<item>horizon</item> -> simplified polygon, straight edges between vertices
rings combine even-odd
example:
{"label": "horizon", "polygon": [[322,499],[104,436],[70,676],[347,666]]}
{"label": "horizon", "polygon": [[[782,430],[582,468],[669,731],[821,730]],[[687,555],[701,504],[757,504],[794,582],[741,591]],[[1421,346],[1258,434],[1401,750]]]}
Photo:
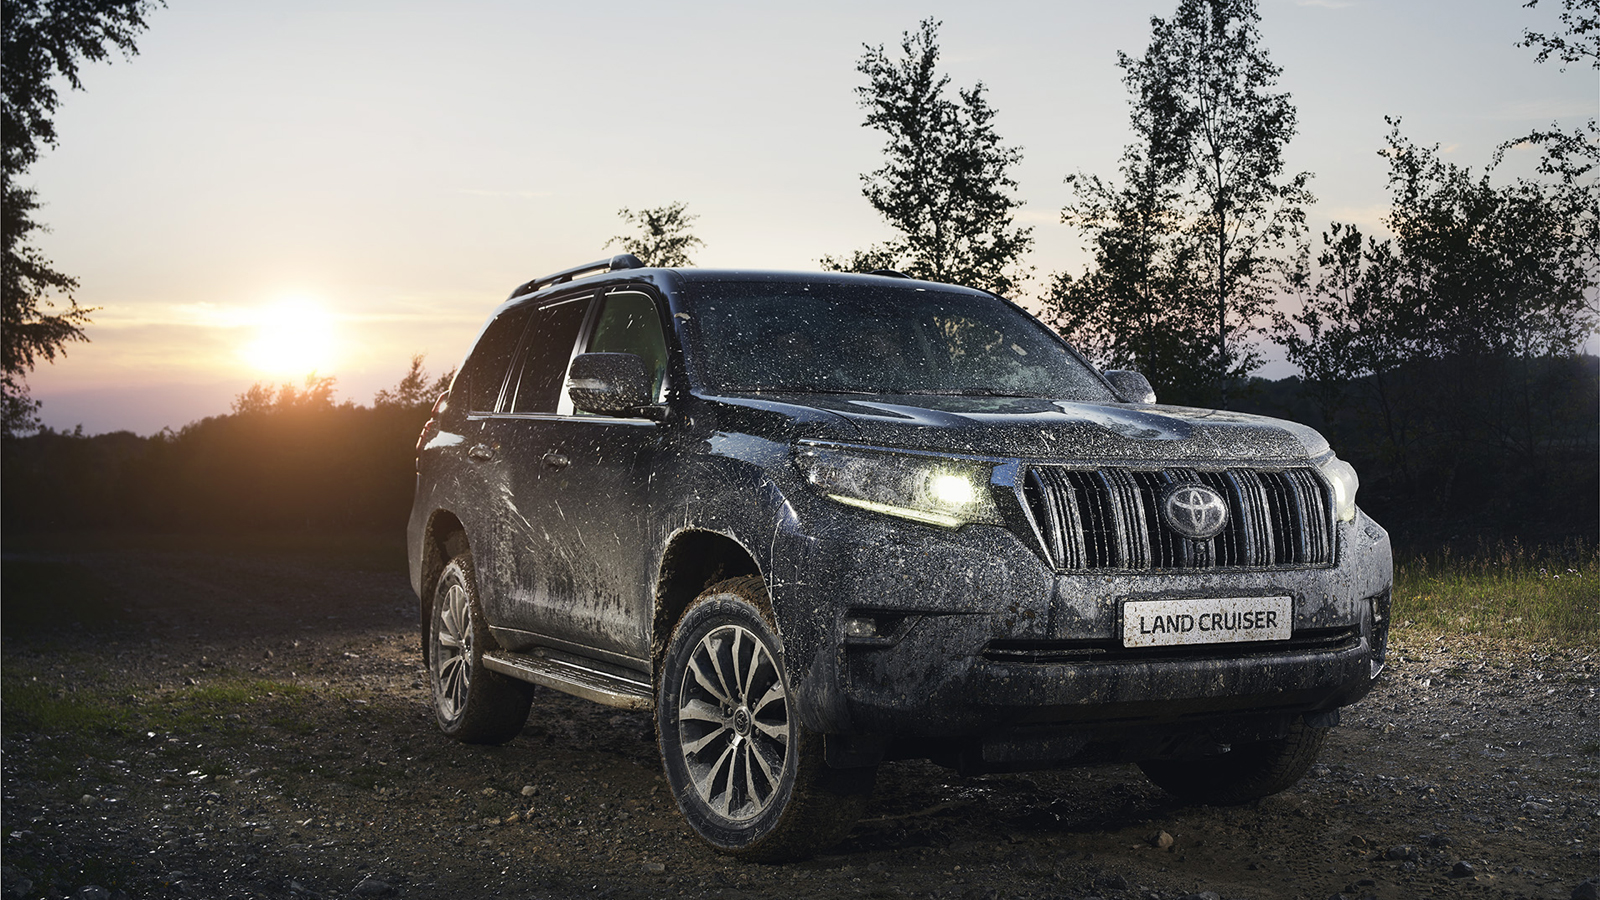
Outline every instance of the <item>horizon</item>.
{"label": "horizon", "polygon": [[[56,121],[60,142],[28,172],[50,231],[34,241],[56,268],[79,279],[78,303],[95,311],[83,343],[28,376],[44,423],[59,431],[153,433],[228,412],[233,398],[257,383],[300,385],[308,366],[336,379],[337,398],[363,404],[401,378],[417,352],[433,377],[455,366],[486,317],[516,283],[610,254],[605,241],[627,229],[615,212],[684,202],[705,245],[694,257],[706,266],[817,269],[817,260],[882,241],[891,232],[861,196],[859,175],[881,164],[881,136],[864,127],[854,92],[862,43],[892,46],[925,15],[940,19],[941,68],[956,88],[984,82],[1004,141],[1021,148],[1019,221],[1036,227],[1027,308],[1051,274],[1084,268],[1078,235],[1058,222],[1073,171],[1111,176],[1131,132],[1116,51],[1143,53],[1150,15],[1170,16],[1176,0],[1126,5],[1012,3],[979,11],[954,4],[884,4],[865,11],[835,2],[782,11],[621,4],[603,22],[572,8],[484,1],[439,14],[434,6],[291,2],[264,9],[177,6],[152,11],[136,57],[85,67],[83,92],[64,92]],[[1312,171],[1311,234],[1342,220],[1377,234],[1387,203],[1387,164],[1377,155],[1392,115],[1408,138],[1480,173],[1499,143],[1555,121],[1570,127],[1600,110],[1600,72],[1534,61],[1534,50],[1514,46],[1524,30],[1554,31],[1556,4],[1286,0],[1261,0],[1261,35],[1300,116],[1286,171]],[[1512,150],[1501,178],[1526,173],[1533,156]],[[1255,374],[1275,380],[1297,373],[1280,360]],[[315,330],[273,328],[289,317],[323,322]],[[613,35],[638,52],[594,52]]]}

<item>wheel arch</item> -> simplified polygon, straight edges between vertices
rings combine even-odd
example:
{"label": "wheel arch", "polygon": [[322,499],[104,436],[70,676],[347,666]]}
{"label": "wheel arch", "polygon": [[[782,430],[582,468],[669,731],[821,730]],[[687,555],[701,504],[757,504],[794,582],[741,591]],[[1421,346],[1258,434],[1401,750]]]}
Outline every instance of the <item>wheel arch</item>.
{"label": "wheel arch", "polygon": [[653,678],[659,679],[661,664],[676,623],[695,598],[708,587],[725,579],[747,576],[764,577],[754,556],[732,536],[709,530],[692,529],[682,531],[672,537],[663,553],[657,579],[651,637],[651,658]]}
{"label": "wheel arch", "polygon": [[419,626],[424,636],[421,642],[424,663],[428,664],[429,642],[426,636],[435,586],[446,564],[453,558],[469,549],[469,545],[464,527],[459,519],[450,511],[438,510],[430,517],[422,544],[422,558],[419,600]]}

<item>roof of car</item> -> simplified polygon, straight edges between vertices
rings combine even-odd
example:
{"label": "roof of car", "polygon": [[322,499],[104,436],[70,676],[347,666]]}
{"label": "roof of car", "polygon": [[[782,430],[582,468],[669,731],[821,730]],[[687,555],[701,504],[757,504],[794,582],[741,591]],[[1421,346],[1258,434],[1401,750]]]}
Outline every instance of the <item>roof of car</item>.
{"label": "roof of car", "polygon": [[792,271],[780,270],[638,267],[583,275],[567,280],[551,283],[543,279],[520,286],[512,295],[512,299],[521,299],[558,288],[644,282],[670,290],[683,285],[696,284],[750,282],[801,284],[871,284],[885,287],[908,288],[922,287],[984,295],[985,291],[954,285],[924,281],[897,274],[867,274],[832,271]]}

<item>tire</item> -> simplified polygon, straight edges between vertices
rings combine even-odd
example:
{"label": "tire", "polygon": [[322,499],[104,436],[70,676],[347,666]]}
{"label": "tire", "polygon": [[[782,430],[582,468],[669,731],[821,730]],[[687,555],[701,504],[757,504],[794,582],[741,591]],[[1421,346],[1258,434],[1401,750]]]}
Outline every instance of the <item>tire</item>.
{"label": "tire", "polygon": [[1146,776],[1165,791],[1185,801],[1223,805],[1244,803],[1283,791],[1298,782],[1316,760],[1329,729],[1307,726],[1297,720],[1285,737],[1236,746],[1230,752],[1217,756],[1193,759],[1147,760],[1138,764]]}
{"label": "tire", "polygon": [[428,671],[433,695],[433,706],[440,729],[447,735],[465,743],[502,744],[516,736],[526,722],[532,699],[532,686],[484,668],[481,653],[493,646],[476,594],[475,574],[469,553],[461,553],[447,564],[437,582],[430,611]]}
{"label": "tire", "polygon": [[657,728],[666,776],[681,810],[693,830],[719,851],[748,860],[779,861],[803,858],[840,841],[863,812],[875,779],[876,768],[830,769],[825,762],[822,736],[801,727],[783,660],[783,649],[772,623],[764,584],[758,576],[723,581],[706,590],[691,604],[674,629],[662,667],[657,706]]}

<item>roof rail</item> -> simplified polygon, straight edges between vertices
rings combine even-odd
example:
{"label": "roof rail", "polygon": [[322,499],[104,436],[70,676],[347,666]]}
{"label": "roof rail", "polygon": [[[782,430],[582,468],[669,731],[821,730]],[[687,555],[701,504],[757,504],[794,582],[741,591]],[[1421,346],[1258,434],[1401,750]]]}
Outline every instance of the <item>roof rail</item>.
{"label": "roof rail", "polygon": [[536,291],[547,286],[565,283],[579,277],[598,272],[605,272],[641,268],[646,265],[633,254],[619,254],[610,258],[574,267],[524,283],[512,291],[511,298]]}

